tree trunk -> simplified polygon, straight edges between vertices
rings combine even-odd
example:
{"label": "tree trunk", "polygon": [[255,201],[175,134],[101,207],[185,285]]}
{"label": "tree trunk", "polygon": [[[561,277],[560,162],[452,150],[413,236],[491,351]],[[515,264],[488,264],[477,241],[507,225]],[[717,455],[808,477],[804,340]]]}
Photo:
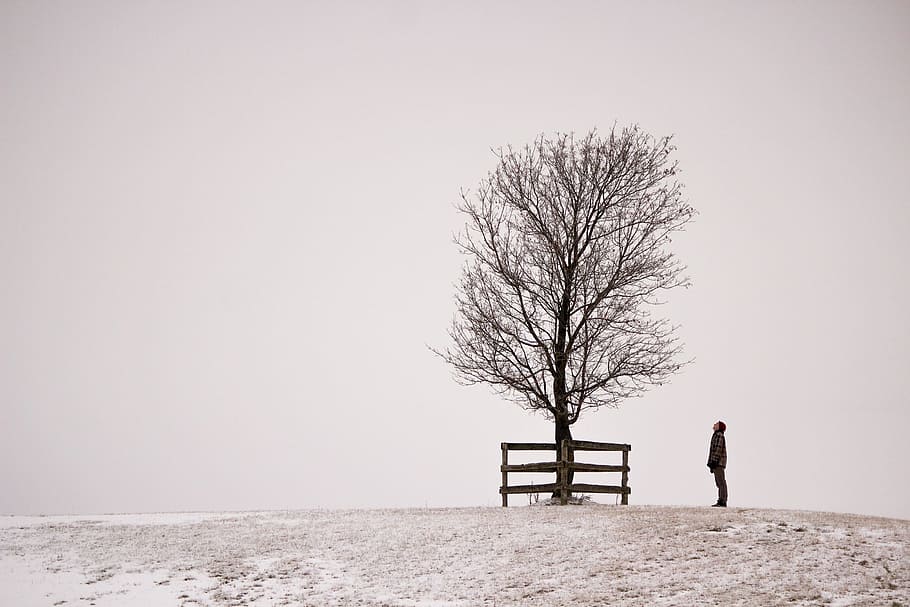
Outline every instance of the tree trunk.
{"label": "tree trunk", "polygon": [[[572,440],[571,428],[567,417],[558,416],[555,421],[556,458],[558,461],[561,456],[561,444],[563,440]],[[570,448],[568,452],[569,462],[574,461],[574,450]],[[574,471],[568,471],[568,481],[570,485],[573,481]],[[552,497],[556,498],[560,496],[559,490],[553,492]]]}

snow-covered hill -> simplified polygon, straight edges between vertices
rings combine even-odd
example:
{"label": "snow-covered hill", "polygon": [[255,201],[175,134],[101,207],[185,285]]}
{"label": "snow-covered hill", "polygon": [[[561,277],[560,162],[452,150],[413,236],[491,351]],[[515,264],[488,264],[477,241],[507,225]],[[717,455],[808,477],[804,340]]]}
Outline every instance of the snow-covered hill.
{"label": "snow-covered hill", "polygon": [[0,606],[257,605],[364,606],[655,605],[910,605],[910,521],[824,513],[764,510],[590,505],[586,506],[367,511],[328,511],[0,518]]}

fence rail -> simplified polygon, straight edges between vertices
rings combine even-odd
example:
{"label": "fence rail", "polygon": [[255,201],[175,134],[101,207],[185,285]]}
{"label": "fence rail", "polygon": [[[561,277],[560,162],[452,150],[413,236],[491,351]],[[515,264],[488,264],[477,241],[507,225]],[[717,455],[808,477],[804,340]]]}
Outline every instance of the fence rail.
{"label": "fence rail", "polygon": [[[630,470],[628,460],[631,445],[625,444],[570,440],[563,440],[558,448],[555,443],[501,443],[502,457],[501,471],[502,475],[502,484],[499,491],[502,497],[502,507],[508,507],[508,494],[527,494],[544,492],[559,493],[561,504],[567,504],[571,493],[600,493],[621,495],[621,505],[627,505],[631,489],[628,485],[628,474]],[[582,463],[573,461],[575,451],[622,451],[622,465]],[[569,482],[574,472],[621,472],[621,485],[605,485]],[[508,485],[508,475],[510,473],[532,472],[541,473],[555,472],[557,476],[555,483],[536,485]],[[556,461],[540,462],[521,464],[508,464],[509,451],[556,451]]]}

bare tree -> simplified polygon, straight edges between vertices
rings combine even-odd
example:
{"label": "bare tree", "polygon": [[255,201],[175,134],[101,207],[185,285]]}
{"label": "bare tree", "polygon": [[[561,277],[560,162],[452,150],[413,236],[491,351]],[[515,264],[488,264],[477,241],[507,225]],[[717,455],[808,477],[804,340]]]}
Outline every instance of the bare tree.
{"label": "bare tree", "polygon": [[457,310],[450,332],[454,344],[438,353],[454,367],[456,378],[465,384],[486,383],[527,409],[540,411],[555,422],[555,440],[571,439],[571,427],[585,410],[617,406],[623,399],[641,395],[650,385],[663,383],[683,365],[674,325],[651,314],[664,291],[689,284],[684,269],[667,247],[674,232],[682,229],[695,212],[682,198],[670,137],[655,139],[634,126],[601,138],[595,130],[578,140],[571,133],[539,138],[526,148],[500,150],[498,165],[470,196],[463,190],[459,207],[468,220],[455,242],[468,257],[456,296]]}

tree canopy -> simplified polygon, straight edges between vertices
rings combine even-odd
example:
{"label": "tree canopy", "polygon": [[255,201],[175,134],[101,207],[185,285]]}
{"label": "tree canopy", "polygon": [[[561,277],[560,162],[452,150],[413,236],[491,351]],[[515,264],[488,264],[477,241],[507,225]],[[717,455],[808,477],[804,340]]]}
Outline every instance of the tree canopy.
{"label": "tree canopy", "polygon": [[570,437],[569,428],[585,410],[616,406],[624,399],[639,395],[651,385],[662,383],[681,368],[681,348],[674,325],[653,313],[667,290],[690,284],[669,246],[673,233],[682,230],[695,211],[683,198],[671,137],[656,139],[634,126],[600,136],[595,130],[578,139],[572,134],[543,135],[522,149],[500,149],[496,167],[473,192],[463,191],[459,207],[467,222],[455,242],[467,259],[456,294],[456,313],[449,332],[453,343],[439,354],[453,367],[456,378],[465,384],[486,383],[525,408],[539,410],[557,422],[557,439]]}

